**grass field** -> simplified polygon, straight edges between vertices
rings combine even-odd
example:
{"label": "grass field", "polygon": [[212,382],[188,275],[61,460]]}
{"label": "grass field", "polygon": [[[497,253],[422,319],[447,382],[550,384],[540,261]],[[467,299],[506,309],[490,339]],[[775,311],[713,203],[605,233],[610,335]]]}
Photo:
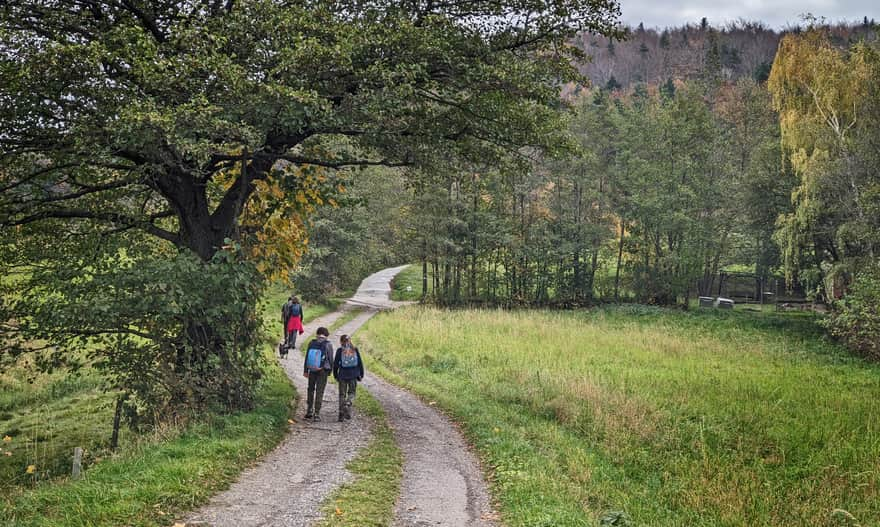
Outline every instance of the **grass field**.
{"label": "grass field", "polygon": [[[22,526],[66,526],[169,525],[177,511],[190,509],[233,480],[242,468],[277,444],[287,426],[293,389],[274,359],[274,344],[266,343],[265,376],[260,385],[257,408],[251,412],[227,416],[210,416],[184,429],[171,427],[149,436],[136,436],[123,427],[120,449],[114,455],[106,450],[112,424],[113,398],[101,391],[98,374],[88,369],[77,378],[60,372],[49,375],[36,374],[23,363],[0,376],[0,435],[10,438],[0,444],[0,524]],[[267,296],[262,307],[272,343],[281,338],[280,307],[286,297],[286,291],[276,287]],[[87,469],[83,481],[68,481],[73,446],[85,446]],[[329,312],[333,306],[306,306],[307,321]]]}
{"label": "grass field", "polygon": [[[392,286],[391,299],[395,301],[417,301],[421,299],[422,295],[422,274],[421,265],[417,264],[413,264],[408,266],[395,277],[392,282]],[[429,274],[429,288],[431,278]]]}
{"label": "grass field", "polygon": [[880,520],[880,367],[851,358],[823,338],[812,317],[730,312],[677,312],[635,307],[579,312],[442,311],[422,306],[376,316],[360,334],[361,348],[373,369],[441,404],[463,427],[489,468],[491,484],[507,526],[643,525],[648,526],[792,526],[877,525]]}

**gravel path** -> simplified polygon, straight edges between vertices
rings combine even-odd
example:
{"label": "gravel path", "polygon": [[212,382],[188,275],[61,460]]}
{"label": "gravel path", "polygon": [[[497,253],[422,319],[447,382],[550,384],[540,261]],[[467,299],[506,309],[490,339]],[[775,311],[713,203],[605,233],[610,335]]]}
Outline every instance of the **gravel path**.
{"label": "gravel path", "polygon": [[[326,496],[351,477],[344,467],[369,440],[371,424],[368,419],[356,414],[350,422],[340,424],[335,420],[338,401],[336,385],[328,383],[323,400],[323,421],[314,423],[303,420],[307,381],[302,375],[302,353],[291,352],[286,359],[279,360],[296,387],[299,396],[295,416],[295,421],[283,442],[257,465],[246,470],[229,489],[217,495],[206,505],[185,519],[188,526],[202,525],[216,527],[296,527],[310,525],[321,517],[320,506]],[[318,326],[329,327],[345,313],[344,309],[315,320],[305,326],[305,336],[313,335]],[[345,442],[338,442],[344,432]],[[308,342],[300,337],[298,344]]]}
{"label": "gravel path", "polygon": [[369,374],[362,383],[383,406],[393,429],[396,441],[404,454],[403,476],[401,493],[395,508],[395,526],[405,527],[424,526],[448,526],[453,527],[494,526],[496,515],[491,507],[488,490],[478,462],[459,431],[448,418],[409,392]]}
{"label": "gravel path", "polygon": [[[202,525],[216,527],[297,527],[310,525],[320,518],[320,505],[331,492],[351,477],[344,467],[369,440],[371,423],[357,412],[357,404],[351,422],[339,423],[335,420],[338,398],[335,384],[328,384],[324,397],[323,421],[318,423],[298,422],[304,413],[306,380],[302,375],[302,355],[293,353],[281,364],[298,390],[297,420],[282,443],[258,465],[246,470],[231,488],[214,497],[211,502],[185,520],[188,526]],[[369,374],[369,356],[364,356],[368,374],[361,386],[370,391],[384,407],[404,457],[403,477],[401,493],[395,508],[395,527],[439,526],[464,527],[496,525],[486,485],[478,463],[457,428],[445,416],[410,393]],[[396,307],[406,303],[390,301],[390,281],[404,266],[381,271],[365,279],[356,293],[342,310],[329,314],[306,325],[306,335],[313,334],[319,325],[329,327],[348,310],[358,307],[363,311],[332,333],[335,343],[342,334],[351,335],[380,310]],[[334,447],[344,431],[344,448]]]}
{"label": "gravel path", "polygon": [[[395,527],[436,526],[465,527],[478,526],[494,526],[496,515],[491,507],[488,490],[478,462],[458,429],[447,417],[409,392],[393,385],[369,373],[370,356],[364,356],[368,374],[362,384],[382,405],[394,430],[395,440],[404,453],[403,477],[401,493],[395,508]],[[382,271],[365,279],[351,303],[359,305],[382,307],[395,307],[403,303],[387,301],[390,290],[389,282],[403,267]],[[351,322],[351,327],[340,328],[340,333],[350,333],[362,324],[360,317],[370,318],[371,314],[364,314]]]}

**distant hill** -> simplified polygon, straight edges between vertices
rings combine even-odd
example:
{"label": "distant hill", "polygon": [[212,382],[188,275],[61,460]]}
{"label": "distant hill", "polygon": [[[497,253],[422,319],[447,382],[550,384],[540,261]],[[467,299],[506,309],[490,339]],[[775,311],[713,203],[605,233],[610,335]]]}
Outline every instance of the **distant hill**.
{"label": "distant hill", "polygon": [[[624,88],[639,82],[658,84],[671,79],[687,79],[708,76],[718,76],[731,81],[748,75],[762,81],[767,78],[780,40],[785,33],[802,31],[802,27],[796,26],[780,31],[769,28],[760,22],[741,21],[719,28],[709,25],[704,18],[700,24],[662,29],[647,29],[642,25],[628,29],[628,37],[623,41],[610,40],[606,37],[589,34],[581,34],[575,41],[593,60],[579,65],[580,72],[590,78],[594,86]],[[865,18],[862,24],[852,25],[841,24],[829,26],[835,40],[845,46],[862,39],[877,40],[880,28],[873,19]]]}

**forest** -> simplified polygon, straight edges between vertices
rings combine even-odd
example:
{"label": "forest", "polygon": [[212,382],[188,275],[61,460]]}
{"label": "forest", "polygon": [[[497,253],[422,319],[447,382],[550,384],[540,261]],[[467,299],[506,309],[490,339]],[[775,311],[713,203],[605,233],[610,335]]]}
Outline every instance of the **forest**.
{"label": "forest", "polygon": [[[773,303],[774,298],[806,298],[832,307],[829,329],[862,353],[877,357],[879,337],[870,327],[877,316],[877,246],[880,234],[877,140],[880,68],[876,27],[867,19],[862,27],[815,25],[781,34],[768,30],[684,26],[662,32],[703,50],[684,70],[662,67],[668,59],[644,59],[651,70],[663,71],[639,82],[637,68],[620,57],[642,36],[657,33],[630,28],[628,40],[615,44],[616,58],[599,55],[584,67],[594,82],[564,91],[566,137],[551,153],[520,149],[500,164],[435,164],[428,171],[399,170],[386,178],[368,173],[355,176],[349,197],[366,200],[353,210],[318,211],[311,249],[298,275],[300,285],[310,291],[317,284],[348,284],[344,275],[363,261],[364,269],[388,262],[388,253],[423,264],[424,295],[444,304],[533,305],[579,306],[620,301],[688,307],[700,296],[717,296],[723,272],[745,275],[752,301]],[[730,69],[722,56],[733,50],[748,63],[767,55],[773,69]],[[623,82],[601,83],[603,68],[612,68]],[[368,217],[382,216],[378,229],[369,225]],[[385,188],[396,178],[397,193]]]}

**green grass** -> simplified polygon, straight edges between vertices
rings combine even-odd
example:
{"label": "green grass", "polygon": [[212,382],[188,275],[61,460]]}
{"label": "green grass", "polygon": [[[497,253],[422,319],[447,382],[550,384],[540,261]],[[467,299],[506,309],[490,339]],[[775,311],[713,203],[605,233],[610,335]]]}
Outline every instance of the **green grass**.
{"label": "green grass", "polygon": [[732,312],[675,312],[634,306],[585,312],[439,310],[419,306],[377,316],[360,333],[361,347],[377,371],[437,402],[460,423],[481,454],[507,526],[594,526],[606,515],[622,513],[620,524],[655,526],[812,526],[857,525],[831,513],[840,507],[866,526],[880,519],[880,367],[854,359],[823,338],[812,317]]}
{"label": "green grass", "polygon": [[[392,286],[391,299],[395,301],[417,301],[421,299],[422,295],[422,274],[421,265],[414,264],[408,266],[395,277],[392,282]],[[431,278],[429,273],[429,287],[431,282]],[[411,290],[407,291],[408,286]]]}
{"label": "green grass", "polygon": [[[264,346],[265,374],[259,385],[257,407],[251,412],[223,416],[215,415],[182,429],[170,427],[149,437],[138,437],[123,427],[123,439],[118,453],[112,454],[105,449],[110,433],[112,414],[112,397],[100,391],[97,373],[87,370],[81,378],[62,374],[36,375],[23,365],[0,376],[3,389],[0,396],[0,428],[12,437],[12,441],[0,443],[4,451],[13,451],[13,456],[0,455],[0,476],[4,485],[0,499],[0,523],[17,526],[154,526],[171,524],[175,516],[204,502],[215,492],[228,486],[246,466],[273,448],[284,435],[294,393],[291,385],[274,358],[274,346]],[[261,305],[270,334],[280,333],[280,307],[288,293],[280,288],[273,288]],[[73,482],[64,476],[70,469],[70,458],[74,446],[87,446],[85,478]],[[330,312],[334,305],[306,306],[306,322]],[[28,464],[36,465],[37,475],[25,474]]]}
{"label": "green grass", "polygon": [[[126,525],[139,526],[168,525],[178,511],[188,510],[205,501],[213,493],[231,483],[243,468],[276,445],[286,429],[293,392],[284,374],[277,366],[269,368],[260,388],[258,405],[254,411],[226,416],[215,416],[182,430],[170,429],[152,438],[140,438],[120,453],[106,458],[90,466],[81,481],[58,480],[36,484],[33,488],[24,488],[12,491],[4,497],[0,520],[4,525],[27,526],[106,526]],[[271,363],[272,351],[266,347],[267,363]]]}
{"label": "green grass", "polygon": [[322,527],[350,526],[355,527],[382,527],[391,525],[395,501],[399,493],[403,459],[402,452],[396,444],[384,411],[376,400],[365,389],[359,389],[355,405],[355,411],[362,411],[374,420],[373,439],[346,467],[355,476],[354,480],[341,486],[323,503],[324,518],[316,525]]}
{"label": "green grass", "polygon": [[[70,473],[73,448],[82,446],[85,450],[84,461],[87,465],[95,459],[106,455],[105,446],[111,436],[114,398],[100,389],[100,378],[91,370],[75,376],[58,373],[47,375],[33,374],[30,369],[22,365],[18,365],[0,375],[0,437],[8,436],[11,440],[0,443],[0,493],[4,494],[16,487]],[[127,439],[127,430],[120,433],[123,444]],[[36,469],[33,474],[26,473],[30,465]]]}
{"label": "green grass", "polygon": [[347,324],[353,320],[363,312],[363,308],[353,308],[346,311],[340,318],[335,321],[331,325],[328,329],[331,334],[335,331]]}

